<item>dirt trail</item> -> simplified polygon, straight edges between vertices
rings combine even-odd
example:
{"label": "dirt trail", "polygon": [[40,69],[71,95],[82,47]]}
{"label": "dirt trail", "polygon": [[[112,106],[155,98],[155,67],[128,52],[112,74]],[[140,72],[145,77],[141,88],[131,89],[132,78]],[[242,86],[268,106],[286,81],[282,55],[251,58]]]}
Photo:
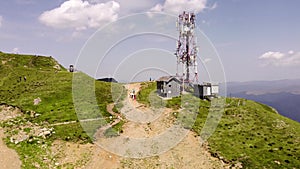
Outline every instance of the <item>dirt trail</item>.
{"label": "dirt trail", "polygon": [[[96,169],[138,169],[142,168],[149,169],[191,169],[189,168],[206,169],[229,168],[218,159],[211,156],[206,145],[201,145],[199,138],[194,132],[188,132],[186,136],[181,142],[169,150],[151,157],[141,158],[128,158],[121,156],[119,156],[109,151],[96,141],[95,144],[82,145],[77,143],[67,143],[55,142],[53,149],[53,152],[57,152],[57,157],[60,164],[65,164],[63,168],[67,168],[68,164],[75,164],[73,168]],[[148,108],[134,100],[128,97],[123,102],[124,106],[121,110],[122,116],[113,112],[113,104],[109,104],[107,107],[108,112],[113,115],[118,117],[111,123],[99,129],[95,135],[98,140],[103,140],[109,143],[121,137],[136,138],[151,138],[161,134],[172,125],[176,119],[172,114],[173,110],[165,108],[160,112],[159,117],[154,119],[149,123],[141,123],[137,121],[133,121],[128,119],[123,119],[127,122],[123,126],[123,132],[119,137],[111,138],[107,138],[103,137],[103,132],[109,127],[118,123],[123,116],[127,118],[128,112],[134,118],[135,113],[143,113],[146,115],[151,112]],[[129,84],[125,86],[128,92],[134,88],[137,93],[141,87],[139,83],[134,84]],[[123,149],[122,142],[117,142],[116,149]],[[123,110],[128,111],[124,114]]]}
{"label": "dirt trail", "polygon": [[[95,146],[91,159],[86,168],[104,168],[111,169],[122,168],[126,169],[137,168],[158,168],[165,169],[169,168],[180,169],[201,168],[205,169],[216,168],[225,168],[224,164],[219,160],[211,156],[205,145],[200,145],[199,137],[193,132],[188,132],[187,136],[176,146],[170,150],[159,155],[152,157],[137,159],[121,157],[110,152],[106,151],[102,148]],[[149,123],[140,123],[136,121],[127,120],[123,127],[123,132],[120,136],[134,138],[150,138],[159,134],[160,134],[168,128],[173,125],[174,117],[171,113],[173,110],[165,108],[163,112],[161,112],[159,117]],[[124,102],[123,110],[130,111],[129,113],[137,113],[138,111],[143,113],[147,112],[147,108],[136,101],[127,97]],[[128,91],[128,96],[131,89],[135,89],[136,93],[140,90],[140,83],[135,83],[133,84],[129,84],[125,86]],[[111,106],[107,108],[111,110]],[[110,142],[109,138],[106,142]],[[119,146],[122,147],[121,143]]]}
{"label": "dirt trail", "polygon": [[[123,129],[123,135],[130,137],[140,138],[151,137],[162,133],[163,132],[172,125],[175,119],[171,114],[173,110],[171,109],[165,108],[162,110],[158,110],[158,114],[157,118],[152,118],[155,119],[150,122],[146,123],[141,123],[129,120],[128,122],[124,124]],[[131,107],[133,113],[142,113],[144,114],[151,113],[151,111],[148,111],[149,108],[146,107],[135,100],[127,98],[124,102],[124,107],[126,110],[126,107]],[[140,83],[132,83],[134,84],[129,84],[124,87],[129,91],[133,89],[135,89],[136,93],[138,93],[140,89]],[[141,110],[138,112],[134,112],[134,110]]]}
{"label": "dirt trail", "polygon": [[16,169],[21,168],[21,162],[17,153],[13,150],[7,147],[3,141],[4,136],[5,137],[4,132],[1,127],[0,129],[0,164],[2,168],[9,169]]}
{"label": "dirt trail", "polygon": [[[13,150],[7,147],[5,143],[3,142],[3,138],[5,138],[4,129],[0,127],[0,168],[11,169],[17,169],[21,168],[21,164],[22,164],[17,153]],[[15,108],[8,106],[0,106],[0,122],[4,120],[9,120],[7,119],[13,118],[19,116],[19,110]]]}

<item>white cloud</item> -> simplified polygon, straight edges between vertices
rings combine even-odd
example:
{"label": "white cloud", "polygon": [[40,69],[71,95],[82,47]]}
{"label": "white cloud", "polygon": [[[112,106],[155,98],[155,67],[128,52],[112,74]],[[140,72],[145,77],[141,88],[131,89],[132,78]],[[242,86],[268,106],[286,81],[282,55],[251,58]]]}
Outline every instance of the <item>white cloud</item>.
{"label": "white cloud", "polygon": [[213,59],[209,58],[205,58],[203,61],[204,65],[205,64],[211,61]]}
{"label": "white cloud", "polygon": [[[120,10],[120,15],[125,15],[135,13],[145,12],[147,11],[161,0],[113,0],[118,3],[119,3],[121,7]],[[87,0],[92,3],[96,3],[103,2],[101,3],[107,2],[112,0]]]}
{"label": "white cloud", "polygon": [[16,54],[20,53],[18,48],[16,46],[14,49],[13,47],[12,53]]}
{"label": "white cloud", "polygon": [[114,0],[119,3],[121,7],[121,9],[120,13],[124,15],[129,14],[140,12],[145,12],[149,10],[149,8],[153,7],[157,2],[157,0]]}
{"label": "white cloud", "polygon": [[267,52],[260,56],[259,59],[263,61],[263,65],[266,66],[293,66],[300,65],[300,52],[295,52],[291,50],[292,51],[286,52],[288,53],[275,52],[269,51],[271,52]]}
{"label": "white cloud", "polygon": [[48,26],[55,28],[74,28],[77,30],[83,30],[89,28],[98,28],[107,23],[114,21],[118,18],[118,14],[120,7],[119,3],[114,1],[110,1],[103,3],[99,1],[90,2],[83,0],[68,0],[61,4],[60,7],[42,13],[39,17],[40,22]]}
{"label": "white cloud", "polygon": [[[162,4],[157,4],[152,8],[149,10],[152,12],[165,12],[174,14],[178,14],[184,11],[193,12],[197,13],[203,11],[206,7],[207,9],[207,0],[164,0],[166,1]],[[215,5],[210,9],[216,8],[216,5]]]}
{"label": "white cloud", "polygon": [[259,57],[261,59],[276,59],[277,60],[282,58],[286,55],[283,53],[277,52],[273,52],[269,51],[271,52],[267,52]]}
{"label": "white cloud", "polygon": [[0,14],[0,27],[2,27],[3,18]]}

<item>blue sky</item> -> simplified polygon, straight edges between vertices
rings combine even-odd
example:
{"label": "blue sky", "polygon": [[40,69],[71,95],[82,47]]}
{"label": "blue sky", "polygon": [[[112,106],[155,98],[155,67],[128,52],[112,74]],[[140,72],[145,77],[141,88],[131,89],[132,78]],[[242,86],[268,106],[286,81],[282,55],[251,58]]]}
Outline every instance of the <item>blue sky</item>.
{"label": "blue sky", "polygon": [[[0,51],[17,53],[38,54],[54,57],[66,67],[70,64],[75,64],[81,50],[89,39],[98,29],[112,21],[117,21],[121,18],[136,13],[154,11],[177,15],[178,11],[187,10],[197,12],[197,27],[205,34],[216,48],[220,58],[225,72],[227,81],[271,80],[280,79],[292,79],[299,78],[300,70],[300,9],[299,11],[300,1],[296,0],[250,0],[151,0],[91,0],[87,1],[81,0],[12,0],[0,2]],[[81,69],[93,76],[115,75],[118,71],[109,64],[118,63],[127,58],[120,53],[126,53],[136,59],[126,65],[118,66],[132,73],[137,70],[128,68],[135,61],[142,67],[154,67],[160,63],[153,61],[158,59],[143,60],[142,57],[149,58],[151,53],[164,56],[166,71],[173,74],[175,61],[172,55],[176,45],[174,40],[166,39],[155,43],[167,51],[137,51],[133,46],[143,46],[140,44],[150,44],[146,38],[156,38],[147,35],[143,38],[130,41],[114,53],[119,57],[112,57],[106,62],[107,68],[101,66],[96,70],[89,70],[95,60],[99,60],[98,56],[87,58],[86,66]],[[197,43],[200,47],[200,57],[210,57],[201,52],[201,48],[207,45]],[[170,28],[175,27],[175,21],[168,21]],[[131,20],[132,23],[141,24],[141,20]],[[153,74],[146,73],[142,78],[147,78]],[[210,63],[201,63],[199,70],[205,71],[200,67]],[[149,45],[148,48],[155,48],[155,45]],[[123,76],[124,80],[128,77]]]}

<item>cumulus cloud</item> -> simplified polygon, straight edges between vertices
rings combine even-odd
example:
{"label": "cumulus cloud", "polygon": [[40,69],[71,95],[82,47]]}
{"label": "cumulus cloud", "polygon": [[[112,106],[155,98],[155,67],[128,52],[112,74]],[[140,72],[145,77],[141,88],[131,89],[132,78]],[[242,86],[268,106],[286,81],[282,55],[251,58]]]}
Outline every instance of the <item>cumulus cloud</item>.
{"label": "cumulus cloud", "polygon": [[262,61],[263,61],[263,65],[266,66],[291,66],[300,65],[300,52],[295,52],[291,50],[292,51],[286,52],[288,53],[274,52],[270,51],[265,53],[258,58]]}
{"label": "cumulus cloud", "polygon": [[262,59],[276,59],[277,60],[282,58],[286,55],[284,53],[278,52],[273,52],[269,51],[271,52],[267,52],[260,56],[259,58]]}
{"label": "cumulus cloud", "polygon": [[105,24],[109,22],[114,21],[118,18],[118,13],[120,8],[120,4],[114,1],[109,1],[104,3],[99,1],[95,1],[91,2],[83,0],[68,0],[63,3],[57,8],[47,11],[43,12],[39,17],[40,22],[48,26],[55,28],[74,28],[77,30],[83,30],[89,28],[98,28]]}
{"label": "cumulus cloud", "polygon": [[[150,12],[165,12],[175,14],[181,13],[183,11],[193,12],[197,13],[203,11],[205,8],[209,8],[207,6],[207,0],[164,0],[166,1],[162,4],[156,4],[152,9],[151,7]],[[215,3],[213,7],[214,8],[216,8],[217,7]]]}
{"label": "cumulus cloud", "polygon": [[143,12],[147,11],[156,4],[157,4],[157,0],[114,0],[119,3],[121,7],[120,13],[121,15],[125,15],[135,13]]}

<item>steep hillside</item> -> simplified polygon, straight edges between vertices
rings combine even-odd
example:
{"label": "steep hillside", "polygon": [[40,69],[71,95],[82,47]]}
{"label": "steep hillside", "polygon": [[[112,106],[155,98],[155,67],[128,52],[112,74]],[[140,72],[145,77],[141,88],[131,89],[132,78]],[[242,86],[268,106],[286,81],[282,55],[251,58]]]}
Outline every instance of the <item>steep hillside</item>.
{"label": "steep hillside", "polygon": [[[235,162],[240,161],[247,168],[295,168],[300,165],[299,159],[300,155],[299,148],[300,150],[300,124],[276,113],[270,107],[250,100],[240,99],[236,99],[227,99],[227,106],[218,127],[213,135],[209,139],[209,143],[212,153],[223,157],[228,161]],[[200,122],[198,126],[202,126]],[[197,121],[195,125],[196,126],[198,125]],[[196,132],[198,131],[196,127]]]}
{"label": "steep hillside", "polygon": [[[59,64],[53,58],[41,56],[23,55],[0,53],[0,103],[3,105],[9,105],[20,109],[22,115],[15,118],[0,122],[1,126],[6,128],[7,144],[12,148],[16,149],[22,160],[24,169],[39,166],[47,169],[50,164],[54,165],[55,161],[50,160],[46,163],[41,156],[52,159],[48,152],[51,144],[54,140],[62,140],[85,143],[91,142],[91,138],[87,134],[82,128],[79,122],[74,108],[72,94],[72,81],[73,73],[69,72]],[[111,84],[99,81],[95,81],[95,91],[99,107],[102,114],[105,118],[110,115],[106,109],[107,104],[112,102],[111,91]],[[99,126],[91,126],[92,133]],[[43,135],[43,132],[48,134]]]}
{"label": "steep hillside", "polygon": [[[226,104],[223,115],[219,124],[212,136],[208,140],[211,154],[227,163],[234,164],[242,163],[243,168],[298,168],[300,165],[300,123],[294,121],[280,115],[268,106],[250,100],[235,98],[226,98]],[[198,116],[192,128],[201,137],[201,131],[207,119],[215,119],[214,109],[210,115],[209,112],[211,102],[199,99],[200,104]],[[139,94],[143,97],[136,97],[142,102],[146,103],[149,99],[145,96],[155,91],[155,83],[143,84],[142,90]],[[166,106],[177,110],[181,107],[181,98],[177,97],[170,100],[166,101]]]}
{"label": "steep hillside", "polygon": [[[264,81],[237,82],[230,82],[226,83],[227,91],[227,95],[229,96],[243,98],[256,101],[262,103],[266,104],[273,107],[282,115],[289,118],[294,120],[300,122],[300,112],[298,106],[300,102],[300,79],[288,79],[286,80]],[[223,88],[225,87],[225,84],[222,84]],[[222,94],[225,95],[224,90]]]}
{"label": "steep hillside", "polygon": [[259,94],[253,94],[246,92],[241,92],[239,93],[232,93],[232,96],[235,97],[243,98],[253,100],[262,103],[266,104],[273,107],[282,115],[298,122],[300,122],[300,111],[298,107],[300,103],[300,95],[286,92],[269,93]]}

